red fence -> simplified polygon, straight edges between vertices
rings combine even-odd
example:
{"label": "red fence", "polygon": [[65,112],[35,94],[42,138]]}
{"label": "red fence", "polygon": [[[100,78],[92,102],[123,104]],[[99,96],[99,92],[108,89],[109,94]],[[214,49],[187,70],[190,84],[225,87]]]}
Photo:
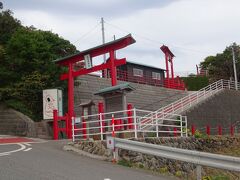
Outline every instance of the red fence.
{"label": "red fence", "polygon": [[[64,132],[66,134],[67,138],[71,138],[71,133],[72,135],[71,128],[70,130],[68,125],[69,123],[69,119],[70,121],[68,114],[65,114],[65,116],[58,116],[58,112],[57,110],[53,110],[53,139],[56,140],[58,139],[59,135],[60,132]],[[59,127],[59,122],[61,121],[66,123],[63,124],[65,124],[64,127]]]}
{"label": "red fence", "polygon": [[145,84],[154,86],[158,86],[168,88],[181,90],[185,90],[185,85],[183,81],[178,77],[177,77],[173,79],[154,79],[152,76],[148,75],[139,76],[135,76],[127,71],[117,70],[117,79],[121,81],[134,82],[134,83]]}
{"label": "red fence", "polygon": [[228,135],[234,136],[236,133],[240,133],[240,131],[238,130],[240,130],[237,126],[233,125],[227,126],[218,125],[217,127],[209,126],[211,125],[207,125],[204,127],[196,129],[198,128],[194,125],[192,125],[191,128],[191,132],[193,136],[198,135],[195,133],[205,134],[209,136],[212,135],[217,135],[222,136],[223,134]]}

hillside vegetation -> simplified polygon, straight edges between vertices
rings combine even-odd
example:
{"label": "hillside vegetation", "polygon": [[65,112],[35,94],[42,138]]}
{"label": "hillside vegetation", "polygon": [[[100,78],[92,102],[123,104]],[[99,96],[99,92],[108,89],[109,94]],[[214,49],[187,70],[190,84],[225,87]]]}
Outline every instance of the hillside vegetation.
{"label": "hillside vegetation", "polygon": [[65,89],[65,83],[59,80],[59,76],[61,72],[65,71],[65,69],[54,64],[53,60],[76,52],[76,48],[68,41],[49,31],[38,30],[32,26],[28,27],[23,26],[20,21],[14,18],[13,13],[9,10],[0,12],[0,81],[1,79],[0,88],[0,102],[7,104],[13,108],[22,112],[37,121],[42,119],[42,89],[57,88]]}

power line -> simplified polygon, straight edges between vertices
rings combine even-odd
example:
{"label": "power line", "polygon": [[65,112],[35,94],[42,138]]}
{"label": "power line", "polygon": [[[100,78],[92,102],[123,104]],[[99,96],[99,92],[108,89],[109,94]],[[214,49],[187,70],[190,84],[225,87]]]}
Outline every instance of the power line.
{"label": "power line", "polygon": [[[166,44],[167,43],[165,43],[155,40],[152,39],[138,34],[136,33],[132,33],[133,34],[140,38],[144,39],[155,44],[162,45]],[[182,47],[180,46],[171,45],[171,43],[170,46],[175,48],[180,49],[187,51],[197,52],[198,53],[202,53],[207,54],[205,53],[209,53],[211,52],[207,52],[194,49]],[[105,21],[105,23],[117,29],[122,31],[123,32],[130,33],[132,32],[128,31],[120,27],[113,24],[109,23]],[[168,44],[169,44],[168,42],[167,45]]]}
{"label": "power line", "polygon": [[74,40],[73,44],[85,38],[86,37],[96,29],[100,24],[100,22],[99,22],[94,26],[87,32],[80,37],[75,41]]}

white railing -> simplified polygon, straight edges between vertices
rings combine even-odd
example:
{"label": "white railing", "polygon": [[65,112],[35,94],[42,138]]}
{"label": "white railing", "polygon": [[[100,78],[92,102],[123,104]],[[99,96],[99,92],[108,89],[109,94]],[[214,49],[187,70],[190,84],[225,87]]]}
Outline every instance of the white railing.
{"label": "white railing", "polygon": [[[168,113],[170,117],[174,114],[179,114],[185,111],[195,105],[210,97],[224,89],[231,89],[236,90],[234,81],[225,80],[221,79],[221,80],[215,82],[203,88],[196,92],[190,94],[166,106],[161,108],[154,112],[152,112],[143,117],[139,120],[140,122],[140,129],[147,129],[152,128],[151,123],[153,122],[152,120],[155,115],[156,114],[160,114],[159,117],[160,119],[163,113]],[[240,83],[238,83],[237,86],[237,90],[240,90]]]}
{"label": "white railing", "polygon": [[[97,114],[72,118],[73,122],[72,123],[72,132],[73,142],[77,139],[87,139],[92,138],[98,140],[102,140],[106,139],[106,135],[118,136],[125,138],[132,138],[132,137],[136,138],[146,136],[158,137],[161,136],[187,136],[187,120],[186,116],[179,115],[175,114],[170,117],[168,113],[165,113],[161,116],[158,114],[153,118],[151,123],[148,124],[155,128],[149,129],[140,129],[139,119],[140,119],[147,114],[152,113],[151,111],[141,110],[133,108],[135,109],[128,110]],[[164,124],[162,123],[164,120]]]}

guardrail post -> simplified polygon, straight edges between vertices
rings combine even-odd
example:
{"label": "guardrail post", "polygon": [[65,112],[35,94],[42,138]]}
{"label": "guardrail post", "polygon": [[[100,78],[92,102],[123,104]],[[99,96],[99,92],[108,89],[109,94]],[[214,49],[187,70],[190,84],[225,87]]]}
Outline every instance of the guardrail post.
{"label": "guardrail post", "polygon": [[220,124],[218,127],[218,135],[221,136],[222,134],[222,126]]}
{"label": "guardrail post", "polygon": [[103,139],[103,129],[102,118],[102,114],[101,112],[99,116],[100,120],[100,130],[101,142]]}
{"label": "guardrail post", "polygon": [[87,128],[86,130],[87,127],[86,122],[83,116],[82,119],[82,128],[83,138],[86,139],[87,139]]}
{"label": "guardrail post", "polygon": [[136,108],[133,109],[134,125],[134,131],[135,137],[137,140],[137,125],[136,112]]}
{"label": "guardrail post", "polygon": [[206,132],[209,137],[210,134],[210,126],[208,124],[206,127]]}
{"label": "guardrail post", "polygon": [[191,127],[192,136],[196,135],[195,134],[195,126],[193,124]]}
{"label": "guardrail post", "polygon": [[72,141],[75,142],[75,132],[73,131],[75,131],[74,127],[75,123],[74,117],[72,117]]}
{"label": "guardrail post", "polygon": [[113,163],[116,163],[119,159],[118,148],[115,147],[113,151]]}
{"label": "guardrail post", "polygon": [[181,137],[183,137],[183,121],[182,123],[183,119],[181,114],[180,116],[180,120],[181,132]]}
{"label": "guardrail post", "polygon": [[230,130],[231,136],[234,136],[234,128],[232,124],[230,127]]}
{"label": "guardrail post", "polygon": [[115,124],[114,120],[115,122],[114,118],[114,114],[112,114],[112,137],[115,137],[115,125],[113,124]]}
{"label": "guardrail post", "polygon": [[174,137],[177,137],[177,128],[175,126],[173,129],[174,133]]}
{"label": "guardrail post", "polygon": [[183,116],[185,117],[185,125],[186,133],[186,137],[188,137],[188,130],[187,126],[188,128],[187,120],[187,116]]}
{"label": "guardrail post", "polygon": [[127,109],[128,123],[128,129],[133,129],[133,120],[132,116],[133,112],[132,114],[132,108],[133,110],[132,104],[128,103],[127,105]]}
{"label": "guardrail post", "polygon": [[155,113],[156,123],[156,137],[159,137],[158,132],[159,131],[158,122],[157,112]]}
{"label": "guardrail post", "polygon": [[197,176],[197,180],[202,180],[202,174],[201,173],[202,169],[201,165],[197,165],[196,169],[197,173],[196,171]]}

